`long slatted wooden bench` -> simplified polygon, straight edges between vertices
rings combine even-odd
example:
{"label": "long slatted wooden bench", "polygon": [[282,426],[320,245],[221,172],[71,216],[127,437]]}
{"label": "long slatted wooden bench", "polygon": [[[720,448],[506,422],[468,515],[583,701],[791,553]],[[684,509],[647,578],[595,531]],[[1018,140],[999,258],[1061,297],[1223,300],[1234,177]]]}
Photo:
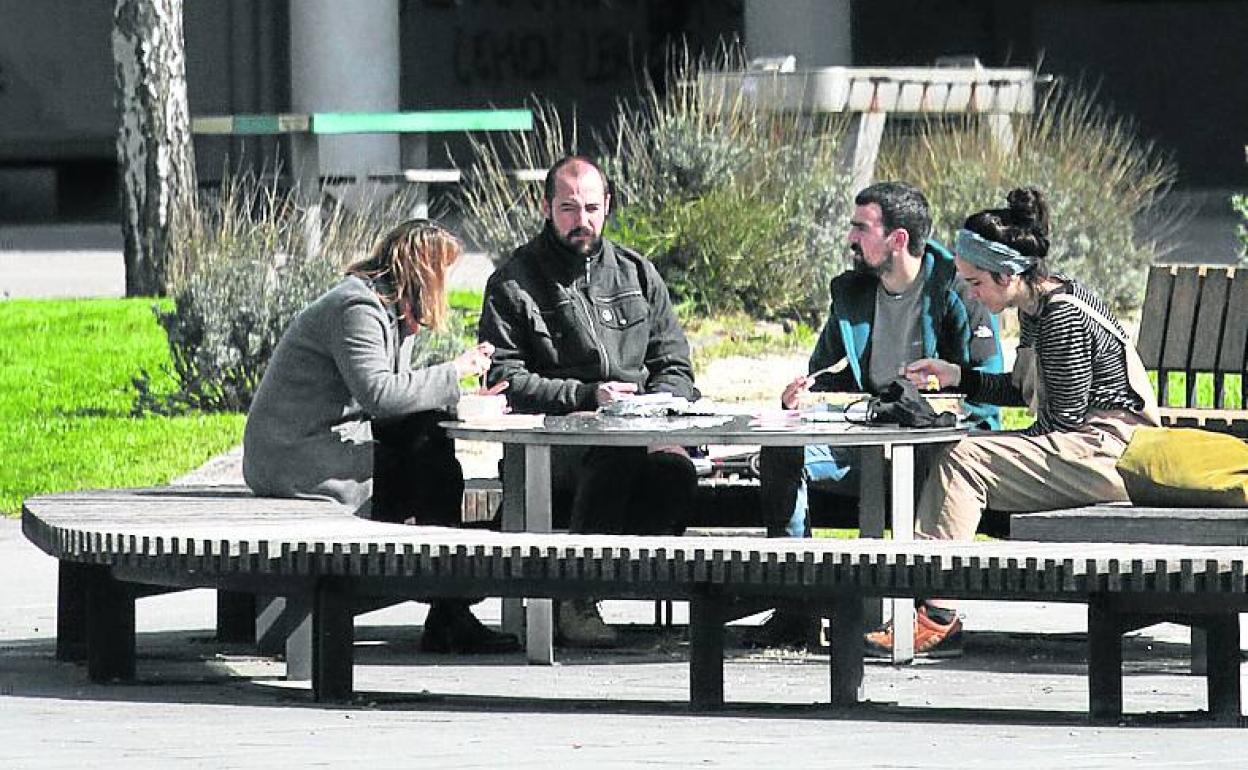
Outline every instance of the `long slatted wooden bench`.
{"label": "long slatted wooden bench", "polygon": [[[311,627],[306,605],[289,602],[286,597],[264,593],[235,591],[223,588],[217,591],[216,618],[216,640],[227,643],[255,643],[259,653],[285,655],[288,679],[305,680],[311,677]],[[88,578],[71,562],[62,561],[58,578],[57,643],[57,658],[61,660],[80,660],[86,657],[86,590],[82,582]],[[471,478],[466,481],[461,509],[463,524],[470,527],[488,526],[494,519],[502,503],[502,487],[497,479]],[[254,505],[252,493],[244,487],[228,485],[185,489],[188,494],[218,498],[213,512],[223,511],[222,504],[246,507]],[[177,589],[166,586],[161,588],[149,587],[151,594]],[[364,604],[360,612],[378,608],[378,604]],[[275,505],[294,505],[301,510],[304,504],[275,502]]]}
{"label": "long slatted wooden bench", "polygon": [[1122,714],[1122,633],[1166,618],[1205,627],[1209,635],[1207,688],[1209,715],[1222,720],[1240,719],[1240,684],[1236,613],[1248,607],[1245,548],[1133,545],[804,539],[636,537],[514,533],[392,525],[360,520],[332,503],[223,496],[219,489],[161,488],[57,494],[30,498],[23,506],[24,535],[78,577],[85,604],[88,672],[92,680],[131,679],[135,673],[134,599],[167,588],[211,587],[305,598],[312,608],[313,646],[312,692],[318,701],[350,698],[353,688],[353,609],[360,601],[431,594],[676,599],[690,601],[690,699],[697,708],[723,704],[724,624],[738,602],[798,602],[834,618],[831,635],[831,704],[837,708],[861,701],[864,670],[863,597],[937,594],[953,598],[1081,602],[1089,606],[1089,687],[1091,716],[1115,720]]}

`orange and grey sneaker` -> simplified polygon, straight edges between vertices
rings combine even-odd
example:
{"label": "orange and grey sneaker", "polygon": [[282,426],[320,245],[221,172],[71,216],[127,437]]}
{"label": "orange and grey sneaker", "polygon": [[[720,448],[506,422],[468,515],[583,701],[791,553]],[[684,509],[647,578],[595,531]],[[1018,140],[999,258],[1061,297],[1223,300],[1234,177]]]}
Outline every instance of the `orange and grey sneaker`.
{"label": "orange and grey sneaker", "polygon": [[[948,624],[943,624],[929,617],[925,606],[920,606],[915,614],[914,635],[914,652],[916,657],[944,658],[961,656],[963,649],[963,630],[960,618],[956,617]],[[894,635],[892,622],[886,624],[880,629],[867,633],[864,638],[867,657],[891,657],[892,653]]]}

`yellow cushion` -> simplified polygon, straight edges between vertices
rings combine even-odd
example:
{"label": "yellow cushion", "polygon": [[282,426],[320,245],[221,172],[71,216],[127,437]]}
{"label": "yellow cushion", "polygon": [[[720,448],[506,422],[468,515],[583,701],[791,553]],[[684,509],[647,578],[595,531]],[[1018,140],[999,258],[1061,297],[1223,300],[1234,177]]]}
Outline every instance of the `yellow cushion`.
{"label": "yellow cushion", "polygon": [[1248,444],[1233,436],[1198,429],[1138,427],[1117,466],[1132,503],[1139,505],[1189,507],[1248,507]]}

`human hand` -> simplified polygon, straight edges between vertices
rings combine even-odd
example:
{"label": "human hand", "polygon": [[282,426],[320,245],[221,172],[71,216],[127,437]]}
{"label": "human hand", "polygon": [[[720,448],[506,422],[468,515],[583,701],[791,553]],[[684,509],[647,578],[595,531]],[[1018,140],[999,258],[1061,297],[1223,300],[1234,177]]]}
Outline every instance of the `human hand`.
{"label": "human hand", "polygon": [[637,387],[634,383],[610,381],[608,382],[599,383],[596,389],[595,395],[597,406],[603,406],[613,402],[627,395],[631,395],[637,393]]}
{"label": "human hand", "polygon": [[509,384],[507,380],[501,380],[492,386],[486,387],[483,382],[478,389],[472,392],[473,395],[480,395],[491,396],[499,394],[506,390]]}
{"label": "human hand", "polygon": [[787,385],[784,389],[781,396],[781,404],[784,409],[796,409],[798,405],[800,398],[809,388],[814,381],[813,377],[805,375],[796,378]]}
{"label": "human hand", "polygon": [[494,351],[494,346],[488,342],[482,342],[458,355],[453,362],[458,378],[469,376],[480,376],[487,372],[491,364],[491,357]]}
{"label": "human hand", "polygon": [[960,382],[961,369],[956,365],[942,360],[929,358],[917,360],[903,367],[899,372],[921,390],[936,391],[944,388],[957,386]]}

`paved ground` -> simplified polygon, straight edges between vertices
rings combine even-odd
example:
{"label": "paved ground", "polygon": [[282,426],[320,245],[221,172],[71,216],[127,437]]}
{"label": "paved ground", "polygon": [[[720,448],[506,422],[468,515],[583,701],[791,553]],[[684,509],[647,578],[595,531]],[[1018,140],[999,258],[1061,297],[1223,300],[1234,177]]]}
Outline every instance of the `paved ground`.
{"label": "paved ground", "polygon": [[[687,666],[682,632],[658,633],[646,626],[652,608],[646,603],[608,602],[607,619],[628,625],[632,646],[620,652],[563,653],[554,667],[528,666],[517,656],[475,659],[418,654],[415,649],[423,607],[410,603],[364,616],[358,622],[357,701],[335,706],[312,703],[307,682],[285,682],[282,662],[256,656],[242,645],[218,645],[211,640],[214,600],[211,592],[195,591],[145,599],[139,603],[139,682],[126,685],[90,685],[82,666],[54,660],[55,562],[24,540],[17,520],[0,520],[0,766],[7,768],[152,767],[392,766],[396,759],[432,767],[628,767],[657,765],[758,768],[782,762],[796,766],[1013,768],[1240,767],[1248,731],[1147,716],[1158,709],[1201,709],[1204,698],[1200,680],[1184,674],[1184,630],[1162,625],[1128,643],[1127,708],[1137,716],[1124,726],[1090,726],[1083,715],[1086,702],[1081,607],[976,603],[967,606],[968,648],[965,658],[896,668],[880,663],[867,669],[867,696],[876,704],[854,714],[827,710],[826,656],[757,653],[735,648],[725,666],[728,708],[718,713],[694,713],[687,707]],[[497,620],[498,603],[488,600],[478,610],[489,623]]]}
{"label": "paved ground", "polygon": [[[0,225],[0,299],[29,298],[124,297],[125,277],[119,226],[111,224],[72,224],[68,225]],[[488,255],[481,253],[466,253],[456,264],[450,276],[450,284],[455,287],[482,288],[492,268]]]}

